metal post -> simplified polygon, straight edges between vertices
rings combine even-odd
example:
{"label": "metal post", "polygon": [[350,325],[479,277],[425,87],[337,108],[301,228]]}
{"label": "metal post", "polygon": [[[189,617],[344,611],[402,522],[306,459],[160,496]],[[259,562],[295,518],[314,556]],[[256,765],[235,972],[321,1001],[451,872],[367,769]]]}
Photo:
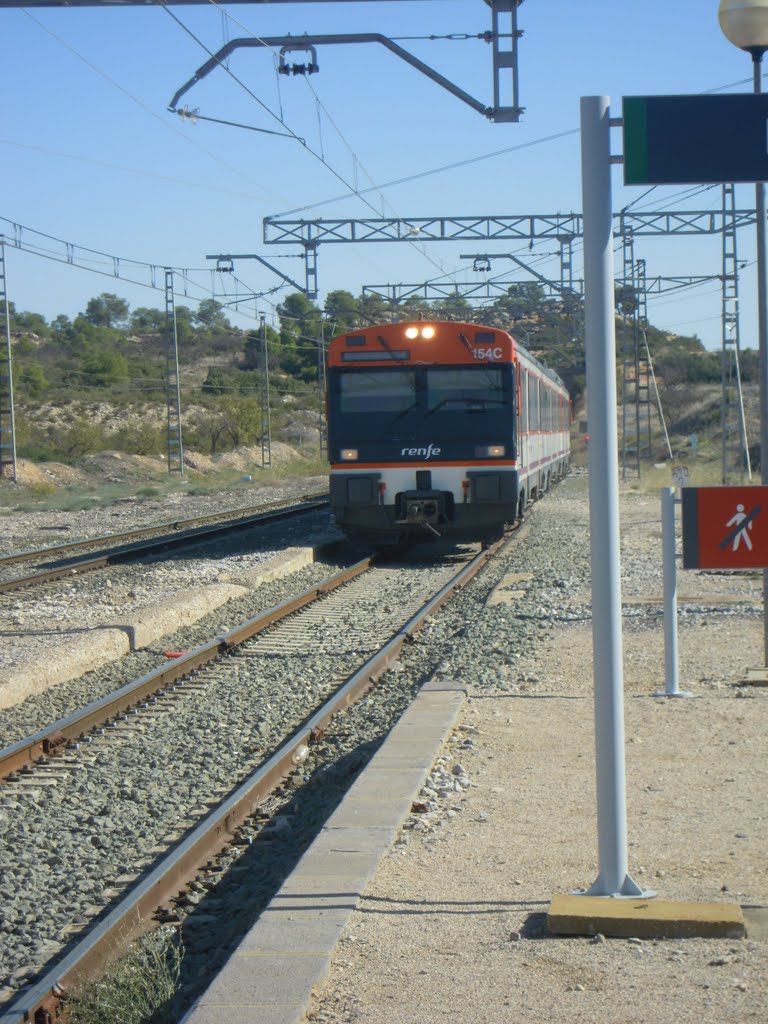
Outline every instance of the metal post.
{"label": "metal post", "polygon": [[610,114],[608,97],[581,97],[582,178],[586,312],[586,367],[588,403],[590,528],[591,542],[593,639],[599,874],[587,894],[601,896],[638,896],[644,893],[628,874],[626,827],[620,574],[617,419],[610,160]]}
{"label": "metal post", "polygon": [[5,260],[5,242],[0,238],[0,300],[3,304],[4,308],[1,324],[5,350],[4,356],[0,360],[0,480],[4,475],[4,466],[11,465],[11,477],[14,483],[18,483],[18,476],[15,429],[12,351],[11,346],[9,300],[6,283]]}
{"label": "metal post", "polygon": [[[755,188],[757,256],[758,332],[760,383],[760,455],[761,481],[763,485],[768,484],[768,305],[766,289],[766,217],[765,186],[764,182],[757,182]],[[768,570],[763,570],[764,633],[764,664],[768,667]],[[753,74],[754,92],[758,94],[762,92],[761,78],[763,50],[759,49],[753,52]]]}
{"label": "metal post", "polygon": [[675,487],[661,488],[662,516],[663,584],[664,604],[665,670],[665,691],[653,694],[658,697],[691,697],[691,692],[679,690],[678,658],[677,599],[677,571],[676,562]]}
{"label": "metal post", "polygon": [[184,474],[184,463],[181,416],[180,381],[178,353],[177,325],[175,310],[174,287],[174,272],[169,268],[165,268],[165,339],[166,373],[167,427],[167,453],[169,474],[177,471],[183,478]]}
{"label": "metal post", "polygon": [[318,330],[318,399],[319,403],[318,418],[319,448],[319,455],[322,459],[327,450],[327,440],[325,434],[326,376],[325,367],[324,325],[321,321]]}
{"label": "metal post", "polygon": [[271,430],[270,409],[268,340],[265,315],[260,316],[260,328],[262,345],[261,392],[261,434],[262,468],[271,468]]}

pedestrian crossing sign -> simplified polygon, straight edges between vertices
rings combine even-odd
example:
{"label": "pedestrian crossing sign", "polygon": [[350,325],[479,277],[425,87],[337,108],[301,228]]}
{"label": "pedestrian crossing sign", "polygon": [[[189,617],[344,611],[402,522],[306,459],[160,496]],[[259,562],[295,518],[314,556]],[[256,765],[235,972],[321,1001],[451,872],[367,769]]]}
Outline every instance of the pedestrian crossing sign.
{"label": "pedestrian crossing sign", "polygon": [[682,488],[683,567],[729,570],[755,568],[768,568],[768,487],[757,486],[723,487]]}

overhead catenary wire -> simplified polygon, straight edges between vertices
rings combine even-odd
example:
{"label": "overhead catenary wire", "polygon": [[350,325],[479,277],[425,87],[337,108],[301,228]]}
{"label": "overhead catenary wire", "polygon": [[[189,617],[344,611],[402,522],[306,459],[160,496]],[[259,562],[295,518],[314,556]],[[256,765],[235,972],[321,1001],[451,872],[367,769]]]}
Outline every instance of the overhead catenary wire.
{"label": "overhead catenary wire", "polygon": [[[290,135],[297,141],[354,195],[358,197],[371,211],[378,215],[376,207],[358,190],[321,154],[314,149],[298,135],[282,116],[273,110],[221,61],[218,65],[267,113],[283,126]],[[374,191],[379,191],[373,180],[318,96],[311,83],[305,78],[306,84],[315,98],[316,102],[323,111],[337,134],[351,154],[356,157],[359,165],[368,179],[374,186]],[[159,0],[155,0],[166,12],[210,57],[215,58],[215,54],[210,49],[180,18]],[[263,43],[261,38],[235,18],[214,0],[208,0],[212,7],[222,12],[252,38]],[[428,262],[443,272],[444,266],[415,241],[409,242]],[[274,48],[264,45],[268,51],[275,54]],[[382,201],[387,202],[383,196]]]}
{"label": "overhead catenary wire", "polygon": [[[195,148],[236,175],[252,181],[252,177],[245,171],[240,170],[213,151],[202,145],[176,126],[168,121],[130,92],[101,68],[82,54],[74,47],[42,22],[27,9],[23,9],[23,13],[32,21],[79,60],[92,70],[167,129],[180,136],[187,143]],[[262,188],[262,193],[274,197],[279,194],[267,188]]]}

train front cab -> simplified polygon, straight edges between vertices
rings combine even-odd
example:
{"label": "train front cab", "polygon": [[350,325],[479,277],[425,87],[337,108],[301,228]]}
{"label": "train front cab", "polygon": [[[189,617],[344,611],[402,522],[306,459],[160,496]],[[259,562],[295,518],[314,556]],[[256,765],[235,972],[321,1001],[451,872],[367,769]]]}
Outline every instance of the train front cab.
{"label": "train front cab", "polygon": [[515,520],[518,503],[517,472],[513,469],[502,471],[468,467],[461,469],[433,464],[428,467],[381,467],[376,470],[332,470],[330,478],[330,501],[337,525],[350,535],[376,543],[396,543],[404,539],[416,540],[441,537],[458,541],[490,541],[501,535],[505,523]]}

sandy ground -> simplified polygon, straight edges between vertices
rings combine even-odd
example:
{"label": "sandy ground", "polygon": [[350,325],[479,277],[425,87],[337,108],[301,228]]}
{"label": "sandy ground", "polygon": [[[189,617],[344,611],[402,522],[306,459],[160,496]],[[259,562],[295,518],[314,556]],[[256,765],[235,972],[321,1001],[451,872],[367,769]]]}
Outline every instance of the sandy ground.
{"label": "sandy ground", "polygon": [[[768,1020],[768,928],[756,926],[745,940],[556,938],[546,934],[544,918],[552,895],[590,885],[597,873],[591,628],[588,624],[559,625],[536,659],[519,668],[535,676],[524,693],[470,695],[452,753],[475,783],[467,793],[445,800],[436,826],[407,831],[382,863],[338,949],[328,983],[318,994],[310,1019],[317,1024],[487,1024],[507,1022],[609,1022],[613,1024],[722,1024]],[[745,906],[768,905],[766,734],[768,730],[768,691],[731,685],[762,660],[761,619],[713,613],[683,626],[680,633],[681,683],[696,699],[654,699],[653,692],[663,685],[663,637],[660,623],[629,630],[624,637],[629,868],[636,881],[667,899],[736,902]],[[723,591],[754,593],[755,578],[723,576]]]}

